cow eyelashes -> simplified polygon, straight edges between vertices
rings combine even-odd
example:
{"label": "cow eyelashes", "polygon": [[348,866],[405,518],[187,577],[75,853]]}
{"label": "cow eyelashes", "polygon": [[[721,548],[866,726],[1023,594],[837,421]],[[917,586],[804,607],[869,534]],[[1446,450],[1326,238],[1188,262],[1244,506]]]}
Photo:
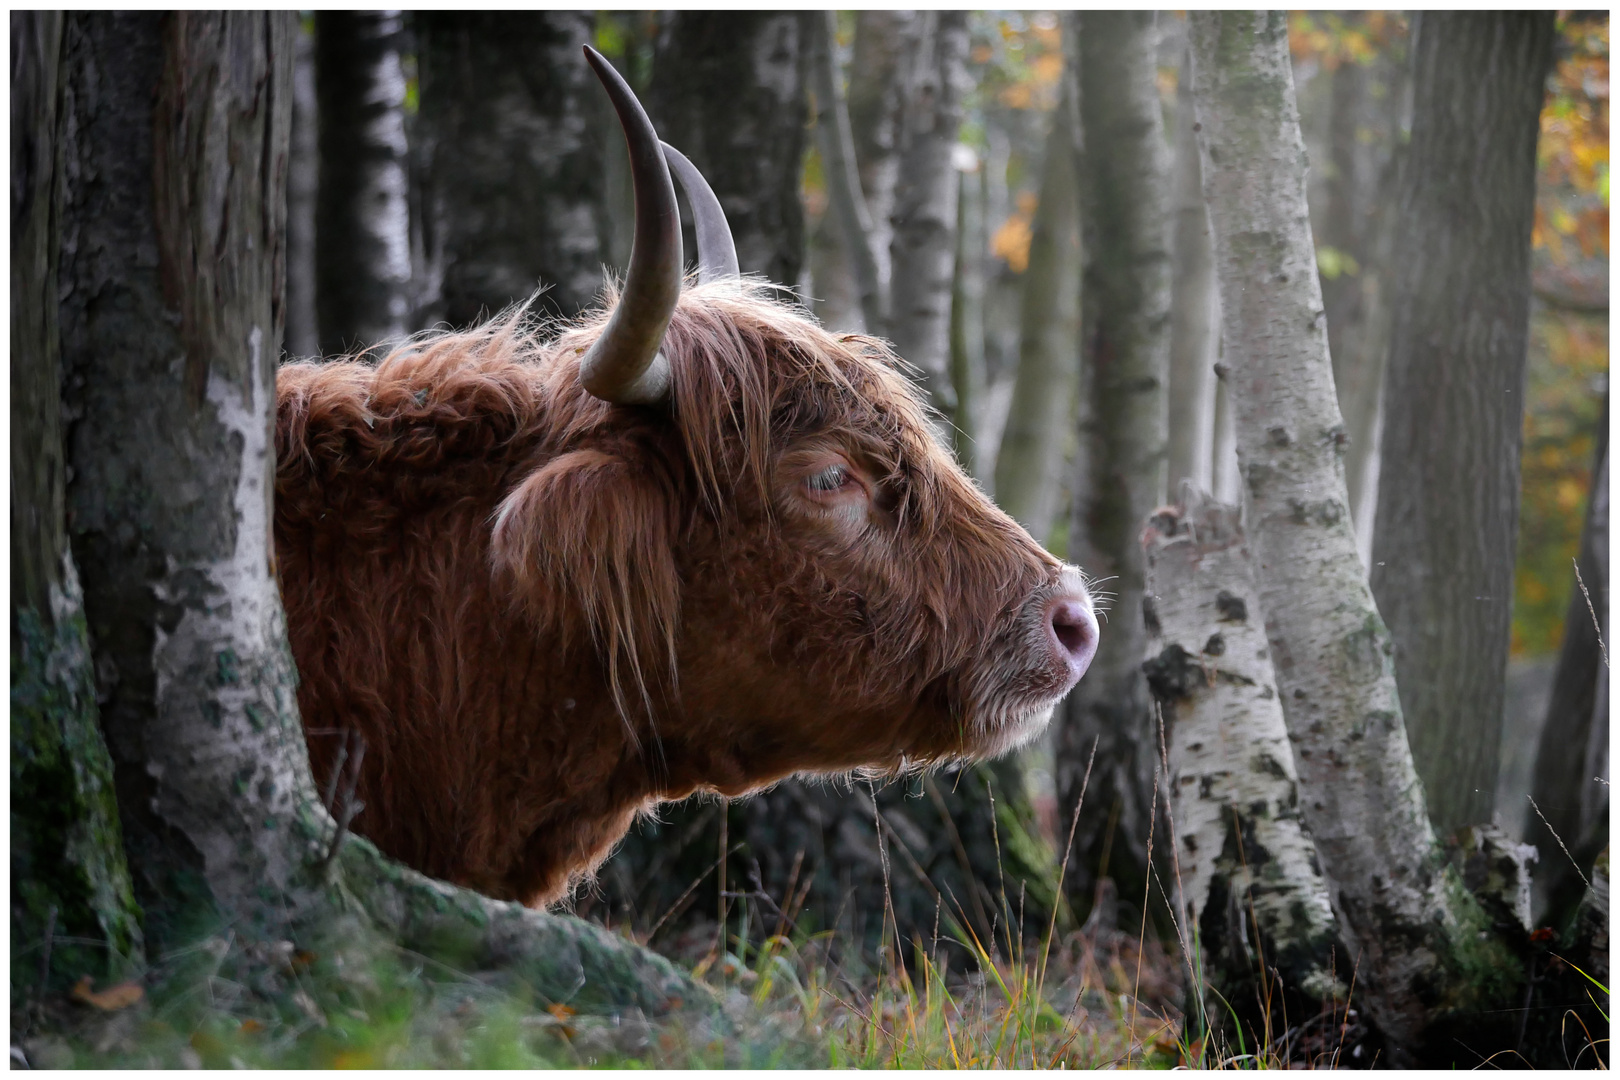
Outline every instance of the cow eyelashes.
{"label": "cow eyelashes", "polygon": [[849,480],[849,471],[846,466],[839,464],[834,464],[819,472],[808,476],[805,482],[811,490],[822,492],[833,492],[842,488]]}

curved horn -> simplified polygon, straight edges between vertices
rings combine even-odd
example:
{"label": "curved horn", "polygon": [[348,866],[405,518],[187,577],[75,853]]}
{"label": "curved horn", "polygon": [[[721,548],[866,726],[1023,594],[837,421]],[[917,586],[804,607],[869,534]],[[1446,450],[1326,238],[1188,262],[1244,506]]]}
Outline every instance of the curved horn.
{"label": "curved horn", "polygon": [[581,361],[579,381],[595,397],[621,404],[653,404],[666,399],[670,389],[670,366],[659,350],[681,289],[683,260],[680,220],[674,189],[655,129],[630,88],[602,55],[587,45],[584,54],[610,97],[624,130],[629,154],[635,206],[635,223],[629,269],[620,299],[602,333]]}
{"label": "curved horn", "polygon": [[669,167],[685,193],[692,211],[695,230],[700,284],[740,276],[740,270],[732,235],[721,204],[702,174],[685,155],[665,141],[662,146]]}

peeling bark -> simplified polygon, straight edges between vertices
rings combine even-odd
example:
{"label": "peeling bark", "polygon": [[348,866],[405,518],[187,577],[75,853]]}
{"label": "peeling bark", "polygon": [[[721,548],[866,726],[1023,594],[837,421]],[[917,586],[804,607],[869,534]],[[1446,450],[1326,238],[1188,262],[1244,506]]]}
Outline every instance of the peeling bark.
{"label": "peeling bark", "polygon": [[957,216],[958,181],[952,158],[963,116],[962,98],[967,82],[965,66],[968,52],[967,11],[920,12],[921,33],[907,82],[893,212],[887,333],[899,354],[918,369],[921,383],[949,429],[956,411],[955,391],[949,376],[949,330]]}
{"label": "peeling bark", "polygon": [[1530,300],[1530,239],[1535,210],[1536,141],[1554,30],[1555,13],[1440,12],[1423,14],[1413,45],[1413,130],[1402,182],[1393,328],[1390,342],[1371,586],[1395,642],[1395,663],[1408,736],[1436,830],[1444,838],[1460,827],[1492,820],[1510,636]]}
{"label": "peeling bark", "polygon": [[1359,961],[1358,996],[1402,1061],[1423,1051],[1423,1032],[1437,1019],[1474,1002],[1507,1000],[1522,974],[1440,854],[1408,747],[1392,660],[1394,645],[1365,581],[1349,516],[1341,455],[1343,433],[1327,350],[1320,291],[1305,202],[1303,147],[1299,133],[1283,12],[1193,14],[1194,101],[1222,295],[1227,383],[1235,416],[1249,536],[1259,564],[1259,588],[1276,675],[1300,775],[1304,816],[1322,861],[1342,938]]}
{"label": "peeling bark", "polygon": [[1079,823],[1069,895],[1087,901],[1106,847],[1122,899],[1138,904],[1145,896],[1153,769],[1158,756],[1147,689],[1140,670],[1146,635],[1142,612],[1143,571],[1140,532],[1148,518],[1165,500],[1170,329],[1169,162],[1156,79],[1156,36],[1153,12],[1087,12],[1079,14],[1080,94],[1084,138],[1083,209],[1087,263],[1085,275],[1082,448],[1076,472],[1069,555],[1113,595],[1107,625],[1089,672],[1067,699],[1057,737],[1059,806],[1075,805],[1092,742],[1098,746],[1087,799],[1100,812]]}
{"label": "peeling bark", "polygon": [[[1149,638],[1144,670],[1168,731],[1168,787],[1173,818],[1174,863],[1184,951],[1228,1001],[1245,1014],[1264,993],[1254,973],[1273,968],[1285,990],[1310,1011],[1346,995],[1347,987],[1333,973],[1334,918],[1315,850],[1301,819],[1297,776],[1265,635],[1265,616],[1237,508],[1216,503],[1189,485],[1182,488],[1182,503],[1154,514],[1143,535]],[[1211,998],[1211,1024],[1220,1025],[1224,1009]]]}

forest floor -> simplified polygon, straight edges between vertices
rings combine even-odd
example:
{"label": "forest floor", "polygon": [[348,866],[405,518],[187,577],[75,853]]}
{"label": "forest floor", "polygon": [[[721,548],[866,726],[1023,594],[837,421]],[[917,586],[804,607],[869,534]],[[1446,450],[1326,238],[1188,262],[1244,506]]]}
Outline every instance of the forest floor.
{"label": "forest floor", "polygon": [[465,974],[381,940],[353,921],[339,921],[301,943],[246,944],[227,931],[162,956],[138,981],[100,987],[87,977],[69,994],[43,998],[13,986],[12,1066],[43,1067],[847,1067],[1014,1068],[1323,1067],[1370,1064],[1353,1011],[1306,1018],[1276,1016],[1269,1032],[1214,1047],[1189,1037],[1180,1011],[1186,968],[1154,938],[1122,931],[1073,931],[1042,942],[943,942],[864,954],[829,935],[773,936],[744,949],[736,936],[720,951],[715,924],[691,926],[661,950],[718,992],[727,1019],[594,1014],[537,998],[525,988]]}

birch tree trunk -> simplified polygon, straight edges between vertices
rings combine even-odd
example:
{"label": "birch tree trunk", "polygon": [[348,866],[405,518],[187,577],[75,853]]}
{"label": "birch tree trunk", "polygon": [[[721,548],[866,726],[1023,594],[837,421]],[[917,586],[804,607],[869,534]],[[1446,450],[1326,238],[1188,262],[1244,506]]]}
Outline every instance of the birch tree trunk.
{"label": "birch tree trunk", "polygon": [[1530,291],[1530,237],[1535,211],[1536,144],[1555,13],[1457,13],[1423,14],[1414,44],[1413,132],[1401,191],[1395,314],[1386,384],[1383,449],[1370,584],[1396,643],[1395,660],[1409,739],[1436,830],[1445,837],[1461,826],[1490,822],[1498,761],[1511,619]]}
{"label": "birch tree trunk", "polygon": [[402,15],[397,11],[340,12],[323,10],[315,15],[315,66],[320,166],[316,205],[316,304],[321,350],[329,354],[344,353],[402,337],[408,328],[408,291],[411,280],[407,178],[407,149],[404,124],[405,80],[401,65]]}
{"label": "birch tree trunk", "polygon": [[1043,542],[1048,538],[1057,508],[1060,475],[1079,374],[1079,331],[1081,288],[1081,250],[1076,159],[1078,142],[1077,91],[1071,72],[1066,72],[1062,97],[1052,116],[1021,299],[1019,361],[1007,414],[994,459],[994,491],[998,504]]}
{"label": "birch tree trunk", "polygon": [[1168,400],[1168,483],[1174,490],[1185,478],[1201,489],[1212,490],[1216,380],[1213,369],[1217,359],[1219,308],[1207,212],[1203,197],[1191,95],[1190,59],[1183,58],[1177,91],[1174,140],[1174,215],[1170,364]]}
{"label": "birch tree trunk", "polygon": [[709,180],[726,213],[743,273],[761,273],[774,283],[797,285],[805,250],[803,210],[799,194],[808,108],[809,56],[816,20],[810,13],[680,11],[662,15],[646,106],[662,138],[683,151]]}
{"label": "birch tree trunk", "polygon": [[[856,165],[870,220],[869,242],[874,258],[879,296],[883,298],[885,314],[890,285],[890,250],[893,233],[891,218],[894,208],[908,79],[919,44],[922,19],[917,11],[858,11],[849,76],[847,103]],[[886,316],[873,333],[886,333]]]}
{"label": "birch tree trunk", "polygon": [[822,229],[837,237],[836,251],[843,257],[845,271],[854,279],[864,331],[881,336],[886,325],[887,292],[875,250],[873,222],[861,186],[847,106],[844,99],[841,74],[836,57],[836,12],[826,11],[817,23],[813,53],[817,143],[829,201]]}
{"label": "birch tree trunk", "polygon": [[[1301,822],[1297,773],[1275,681],[1252,562],[1235,507],[1219,504],[1186,484],[1181,503],[1152,516],[1144,533],[1149,643],[1145,671],[1168,733],[1168,778],[1177,897],[1184,954],[1257,1031],[1265,1019],[1252,1014],[1268,990],[1254,975],[1278,976],[1293,1001],[1290,1015],[1308,1014],[1347,992],[1332,970],[1336,926],[1314,847]],[[1211,997],[1209,1025],[1223,1027],[1225,1008]]]}
{"label": "birch tree trunk", "polygon": [[1147,641],[1142,612],[1143,567],[1140,533],[1151,513],[1165,501],[1170,324],[1169,163],[1157,87],[1156,40],[1153,12],[1084,12],[1077,17],[1086,184],[1082,186],[1088,256],[1085,283],[1085,372],[1087,401],[1069,547],[1071,557],[1114,594],[1104,635],[1088,675],[1069,696],[1056,738],[1059,808],[1075,806],[1092,744],[1098,747],[1086,800],[1098,811],[1082,820],[1076,835],[1070,896],[1088,901],[1106,849],[1110,851],[1109,871],[1125,900],[1139,904],[1145,897],[1153,770],[1158,757],[1146,685],[1140,667]]}
{"label": "birch tree trunk", "polygon": [[968,44],[967,11],[920,12],[921,30],[907,85],[892,223],[888,334],[899,354],[919,369],[922,383],[948,427],[954,422],[956,399],[949,373],[949,332],[956,231],[958,183],[953,161],[958,132],[962,123]]}
{"label": "birch tree trunk", "polygon": [[315,86],[314,38],[310,26],[301,19],[295,40],[293,65],[292,108],[288,184],[285,354],[299,359],[321,355],[316,309],[316,203],[319,179],[318,114]]}
{"label": "birch tree trunk", "polygon": [[100,730],[94,674],[77,571],[66,535],[61,407],[60,337],[57,312],[62,173],[58,128],[64,15],[59,12],[12,12],[10,19],[12,68],[11,97],[11,661],[10,765],[11,983],[14,1018],[33,994],[63,990],[83,973],[117,974],[142,960],[143,940],[125,856],[113,787],[112,764]]}
{"label": "birch tree trunk", "polygon": [[1246,513],[1274,667],[1300,774],[1304,820],[1317,846],[1342,938],[1359,963],[1357,995],[1392,1047],[1396,1064],[1421,1054],[1429,1025],[1473,1002],[1503,1000],[1512,992],[1520,970],[1490,931],[1483,914],[1441,857],[1408,746],[1392,662],[1394,645],[1365,582],[1349,517],[1342,461],[1343,434],[1327,351],[1318,278],[1305,201],[1303,148],[1298,129],[1284,12],[1193,14],[1194,106],[1223,300],[1226,378],[1235,417]]}
{"label": "birch tree trunk", "polygon": [[424,275],[415,325],[467,325],[547,286],[537,309],[570,316],[592,303],[602,283],[603,258],[596,209],[604,191],[604,147],[616,134],[594,77],[582,60],[581,47],[592,40],[593,19],[585,12],[423,12],[415,13],[421,102],[415,130],[422,159]]}

